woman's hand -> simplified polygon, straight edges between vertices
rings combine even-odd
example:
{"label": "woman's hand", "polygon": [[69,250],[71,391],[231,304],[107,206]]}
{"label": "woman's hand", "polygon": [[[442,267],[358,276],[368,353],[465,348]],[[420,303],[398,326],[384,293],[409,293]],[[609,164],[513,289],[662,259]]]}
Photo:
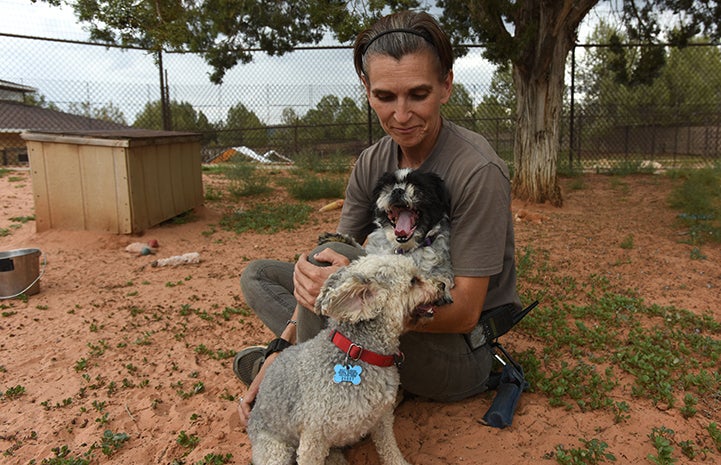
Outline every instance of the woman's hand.
{"label": "woman's hand", "polygon": [[315,302],[320,292],[321,287],[328,277],[340,268],[349,264],[350,260],[345,256],[327,248],[317,254],[312,258],[317,262],[328,263],[328,266],[319,266],[315,265],[308,260],[307,254],[302,254],[296,263],[293,276],[294,288],[294,296],[300,305],[310,310],[314,309]]}
{"label": "woman's hand", "polygon": [[260,385],[264,377],[266,370],[273,362],[279,353],[277,352],[270,355],[266,358],[259,371],[246,392],[244,396],[240,397],[238,408],[241,424],[245,427],[247,427],[248,422],[254,402],[259,390]]}

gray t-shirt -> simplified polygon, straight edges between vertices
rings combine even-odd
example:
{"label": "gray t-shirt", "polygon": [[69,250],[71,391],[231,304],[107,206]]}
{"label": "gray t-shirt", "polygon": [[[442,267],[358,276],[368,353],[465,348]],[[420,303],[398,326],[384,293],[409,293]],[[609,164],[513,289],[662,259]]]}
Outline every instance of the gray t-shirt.
{"label": "gray t-shirt", "polygon": [[[444,180],[451,196],[451,255],[455,276],[491,277],[484,310],[511,303],[521,307],[516,287],[513,222],[511,209],[510,178],[506,164],[498,156],[484,137],[444,119],[437,143],[431,153],[418,170],[435,172]],[[388,135],[362,152],[350,175],[338,231],[352,236],[361,243],[374,227],[372,215],[372,191],[382,173],[398,169],[399,147]]]}

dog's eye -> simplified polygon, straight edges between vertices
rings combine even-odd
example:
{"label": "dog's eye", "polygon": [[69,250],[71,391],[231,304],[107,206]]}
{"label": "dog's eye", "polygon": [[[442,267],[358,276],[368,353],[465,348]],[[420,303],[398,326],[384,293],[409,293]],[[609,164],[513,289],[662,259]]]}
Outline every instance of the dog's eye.
{"label": "dog's eye", "polygon": [[421,280],[417,277],[413,277],[410,282],[411,286],[413,286],[417,285],[420,281]]}

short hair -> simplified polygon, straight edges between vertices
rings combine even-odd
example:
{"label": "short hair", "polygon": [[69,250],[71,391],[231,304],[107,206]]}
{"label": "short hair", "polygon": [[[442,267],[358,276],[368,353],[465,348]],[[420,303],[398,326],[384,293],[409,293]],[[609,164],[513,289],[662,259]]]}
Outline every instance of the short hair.
{"label": "short hair", "polygon": [[406,55],[426,50],[431,51],[435,59],[437,69],[440,81],[444,80],[453,67],[454,57],[451,42],[436,20],[429,14],[425,12],[404,11],[386,16],[382,18],[369,28],[361,32],[356,38],[354,46],[354,66],[359,78],[367,77],[367,57],[375,55],[387,55],[399,60]]}

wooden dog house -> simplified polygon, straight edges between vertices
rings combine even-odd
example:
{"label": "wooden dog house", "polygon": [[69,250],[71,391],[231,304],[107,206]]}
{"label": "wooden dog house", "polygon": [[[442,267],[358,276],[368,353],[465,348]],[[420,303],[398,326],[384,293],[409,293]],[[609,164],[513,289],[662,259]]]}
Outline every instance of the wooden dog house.
{"label": "wooden dog house", "polygon": [[64,132],[23,132],[22,137],[27,143],[35,205],[36,229],[40,231],[51,229],[96,230],[124,234],[137,233],[201,205],[203,201],[200,144],[200,135],[193,133],[128,129],[122,130]]}

